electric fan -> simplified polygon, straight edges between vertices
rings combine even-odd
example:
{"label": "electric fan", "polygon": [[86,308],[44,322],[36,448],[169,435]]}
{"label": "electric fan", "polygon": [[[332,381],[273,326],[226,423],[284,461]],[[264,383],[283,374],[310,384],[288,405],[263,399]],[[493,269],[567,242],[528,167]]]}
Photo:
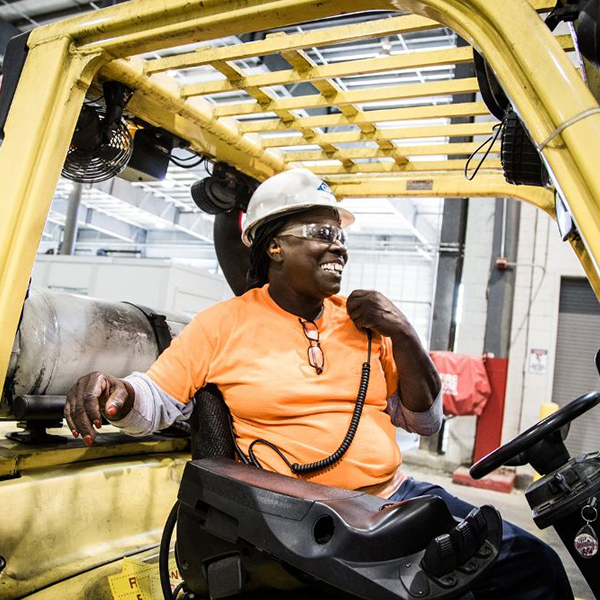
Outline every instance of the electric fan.
{"label": "electric fan", "polygon": [[110,81],[103,84],[105,107],[94,104],[85,104],[81,111],[62,171],[62,176],[70,180],[82,183],[94,183],[104,181],[117,175],[126,167],[133,150],[132,137],[122,116],[124,109],[134,92],[119,82]]}

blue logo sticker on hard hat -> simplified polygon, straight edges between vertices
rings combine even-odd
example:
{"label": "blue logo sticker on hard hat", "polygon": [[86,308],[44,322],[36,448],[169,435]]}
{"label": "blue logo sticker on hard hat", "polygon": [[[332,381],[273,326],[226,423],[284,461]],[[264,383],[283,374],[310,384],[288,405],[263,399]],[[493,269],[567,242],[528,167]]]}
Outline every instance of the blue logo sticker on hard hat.
{"label": "blue logo sticker on hard hat", "polygon": [[322,182],[317,189],[318,191],[322,191],[328,193],[332,195],[334,195],[330,187],[324,182]]}

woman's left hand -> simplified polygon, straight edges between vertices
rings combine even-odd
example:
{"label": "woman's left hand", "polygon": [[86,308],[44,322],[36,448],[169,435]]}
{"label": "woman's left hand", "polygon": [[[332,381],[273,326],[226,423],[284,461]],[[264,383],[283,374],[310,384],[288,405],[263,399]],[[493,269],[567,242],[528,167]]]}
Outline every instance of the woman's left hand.
{"label": "woman's left hand", "polygon": [[423,412],[431,407],[441,388],[441,382],[435,367],[421,343],[416,332],[402,312],[387,298],[379,292],[366,290],[356,290],[347,298],[347,308],[349,316],[358,328],[367,328],[392,339],[393,353],[398,375],[398,397],[403,406],[414,412]]}
{"label": "woman's left hand", "polygon": [[396,338],[400,336],[416,336],[415,331],[403,313],[385,296],[377,291],[369,290],[354,290],[347,299],[347,311],[354,324],[360,329],[368,328],[387,337]]}

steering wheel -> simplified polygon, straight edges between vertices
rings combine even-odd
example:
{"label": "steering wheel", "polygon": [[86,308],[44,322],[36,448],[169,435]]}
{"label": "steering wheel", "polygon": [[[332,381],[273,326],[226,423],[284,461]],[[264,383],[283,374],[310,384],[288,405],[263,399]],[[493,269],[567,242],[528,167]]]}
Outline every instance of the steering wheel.
{"label": "steering wheel", "polygon": [[509,461],[560,429],[564,426],[591,409],[600,403],[600,392],[594,391],[575,399],[544,419],[534,425],[508,442],[481,459],[471,467],[469,473],[475,479],[479,479],[505,464]]}

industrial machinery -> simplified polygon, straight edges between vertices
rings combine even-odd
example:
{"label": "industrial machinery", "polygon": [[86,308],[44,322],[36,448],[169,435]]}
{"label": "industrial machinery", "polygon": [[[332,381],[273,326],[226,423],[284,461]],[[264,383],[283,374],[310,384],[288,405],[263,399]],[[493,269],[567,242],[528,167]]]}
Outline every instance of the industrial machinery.
{"label": "industrial machinery", "polygon": [[[361,493],[342,491],[262,471],[231,461],[233,446],[216,438],[219,431],[228,435],[228,427],[219,427],[214,415],[196,411],[195,420],[204,420],[203,439],[192,442],[192,455],[206,457],[187,464],[179,492],[179,500],[169,519],[163,549],[168,560],[169,541],[177,520],[177,559],[185,593],[194,592],[195,597],[259,597],[320,598],[457,598],[485,573],[497,555],[501,530],[500,515],[489,506],[474,510],[463,522],[453,519],[442,502],[434,498],[423,498],[395,504]],[[147,368],[185,324],[187,319],[153,313],[150,309],[125,303],[107,303],[85,297],[33,289],[25,303],[8,374],[2,406],[5,415],[25,421],[26,433],[8,433],[8,438],[39,452],[69,444],[66,438],[46,435],[45,428],[60,424],[65,392],[81,371],[104,370],[122,375]],[[471,474],[478,478],[503,464],[514,465],[530,462],[545,477],[532,485],[527,494],[539,527],[555,526],[568,548],[581,525],[579,515],[583,507],[591,507],[598,494],[600,471],[596,452],[570,459],[564,445],[568,423],[600,403],[599,392],[578,399],[474,466]],[[599,588],[594,560],[584,559],[574,548],[570,550],[594,590]],[[202,411],[217,399],[213,390],[202,390]]]}
{"label": "industrial machinery", "polygon": [[[303,161],[324,178],[338,197],[510,197],[524,200],[553,216],[560,211],[570,225],[563,231],[596,292],[600,295],[600,122],[599,91],[590,75],[588,87],[565,52],[577,47],[571,36],[553,35],[537,12],[577,13],[585,73],[597,63],[598,1],[512,0],[346,0],[188,1],[136,0],[33,30],[15,39],[6,53],[0,106],[2,209],[0,229],[0,377],[3,387],[0,434],[0,598],[109,598],[114,595],[109,578],[120,573],[127,556],[126,586],[145,582],[144,566],[155,564],[164,521],[180,489],[179,566],[190,591],[224,597],[243,588],[245,574],[270,579],[298,594],[316,585],[340,590],[348,579],[359,597],[427,597],[452,597],[468,587],[493,559],[498,532],[495,513],[483,509],[466,525],[457,523],[430,501],[414,502],[404,508],[298,485],[286,488],[278,478],[215,457],[190,463],[180,488],[191,445],[187,437],[154,436],[134,440],[105,425],[98,443],[87,449],[65,431],[46,432],[59,422],[59,405],[71,379],[90,369],[110,369],[115,375],[146,368],[182,322],[135,306],[115,305],[32,290],[26,299],[31,270],[57,182],[72,144],[103,159],[112,174],[123,166],[109,145],[116,128],[124,134],[118,157],[131,148],[121,122],[147,124],[149,153],[163,152],[154,169],[131,165],[135,181],[164,174],[164,149],[183,139],[193,153],[221,166],[198,191],[201,206],[240,208],[229,187],[234,171],[245,176],[245,187]],[[483,154],[473,136],[489,136],[495,123],[475,119],[495,111],[471,97],[481,88],[475,77],[348,91],[339,89],[337,78],[360,73],[374,74],[471,63],[471,48],[369,58],[317,66],[307,53],[310,48],[441,28],[453,29],[484,58],[489,86],[502,111],[514,109],[503,153],[514,158],[515,145],[536,159],[531,178],[523,180],[513,161],[507,169],[516,184],[506,183],[496,144],[472,181],[464,178],[465,155]],[[555,443],[560,461],[543,466],[545,475],[529,496],[542,526],[583,509],[598,490],[580,486],[595,479],[594,457],[569,459]],[[383,20],[307,32],[275,35],[230,46],[211,46],[205,42],[363,10],[403,11]],[[399,549],[401,556],[381,554],[380,542],[391,532],[435,513],[427,539]],[[511,456],[541,442],[598,399],[591,395],[566,412],[509,448]],[[385,567],[371,567],[354,543],[367,546],[380,561],[405,559],[394,592],[384,588]],[[217,75],[214,80],[183,86],[167,73],[209,66]],[[272,55],[287,61],[285,70],[245,73],[239,61],[262,61]],[[108,82],[118,83],[105,109],[119,107],[109,120],[93,100]],[[297,97],[274,93],[273,88],[311,84],[313,92]],[[215,104],[210,94],[242,94],[243,102]],[[197,541],[210,540],[223,560],[212,560]],[[462,534],[474,541],[458,560],[455,552]],[[487,463],[487,468],[511,458],[505,451]],[[179,47],[181,52],[157,57],[154,51]],[[290,548],[288,530],[306,546]],[[427,107],[419,100],[432,95],[440,100]],[[386,109],[386,101],[406,102],[402,108]],[[25,424],[25,433],[15,432],[17,419]],[[382,103],[373,110],[362,109],[370,101]],[[248,591],[262,598],[263,588]]]}
{"label": "industrial machinery", "polygon": [[87,297],[34,288],[30,291],[24,304],[19,326],[15,339],[0,405],[0,416],[16,418],[25,425],[26,433],[10,433],[9,438],[26,443],[38,443],[55,439],[47,437],[46,428],[62,425],[65,398],[69,388],[83,374],[96,370],[113,374],[117,377],[123,377],[136,370],[145,371],[189,321],[186,317],[159,314],[146,307],[129,303],[111,303]]}
{"label": "industrial machinery", "polygon": [[[74,440],[63,424],[63,412],[67,390],[83,374],[91,370],[102,370],[123,376],[133,371],[146,369],[187,323],[188,318],[157,313],[146,307],[125,303],[114,303],[42,289],[31,288],[22,309],[0,405],[2,417],[0,428],[0,498],[11,510],[0,515],[0,597],[17,598],[69,579],[68,592],[52,587],[48,597],[79,597],[77,575],[82,573],[81,590],[90,588],[90,578],[96,577],[104,598],[112,597],[103,568],[93,574],[86,571],[157,545],[166,513],[173,499],[189,445],[189,427],[184,422],[178,429],[139,440],[122,434],[105,424],[97,447],[82,452],[81,441]],[[152,505],[130,494],[127,506],[116,512],[111,508],[128,478],[138,487],[155,490]],[[83,544],[77,535],[65,534],[69,524],[84,523],[91,542]],[[54,540],[53,550],[38,556],[35,547],[45,535]],[[95,502],[93,506],[76,498],[94,489]]]}
{"label": "industrial machinery", "polygon": [[517,436],[473,465],[470,470],[471,475],[478,480],[501,466],[521,466],[530,463],[543,477],[532,483],[525,494],[531,508],[534,522],[541,530],[551,526],[555,529],[595,595],[600,594],[600,578],[598,568],[598,543],[595,524],[598,502],[600,498],[600,451],[596,450],[571,457],[564,444],[571,422],[600,404],[600,393],[596,391],[579,397]]}
{"label": "industrial machinery", "polygon": [[[310,592],[312,597],[409,598],[413,595],[432,598],[453,598],[462,593],[492,565],[498,553],[502,528],[499,514],[491,507],[476,508],[465,521],[454,520],[441,500],[429,497],[396,504],[364,494],[339,490],[257,470],[222,457],[188,463],[180,491],[178,530],[178,564],[187,590],[194,590],[197,597],[226,597],[246,590],[246,580],[251,582],[249,591],[276,598],[284,589],[291,597]],[[60,427],[66,392],[81,373],[98,370],[123,376],[135,370],[145,370],[187,322],[185,318],[158,314],[145,307],[124,303],[109,303],[90,298],[32,288],[24,305],[2,399],[3,416],[21,421],[25,433],[7,432],[8,450],[17,446],[41,455],[48,449],[68,453],[69,437],[48,434],[46,428]],[[206,410],[208,389],[198,394],[196,414],[191,421],[197,439],[202,419],[202,439],[192,440],[193,455],[201,448],[218,446],[217,433],[228,428],[213,427]],[[12,597],[15,591],[9,573],[3,583]],[[10,550],[5,557],[8,566],[18,564]],[[9,481],[0,482],[0,494],[8,488]]]}

